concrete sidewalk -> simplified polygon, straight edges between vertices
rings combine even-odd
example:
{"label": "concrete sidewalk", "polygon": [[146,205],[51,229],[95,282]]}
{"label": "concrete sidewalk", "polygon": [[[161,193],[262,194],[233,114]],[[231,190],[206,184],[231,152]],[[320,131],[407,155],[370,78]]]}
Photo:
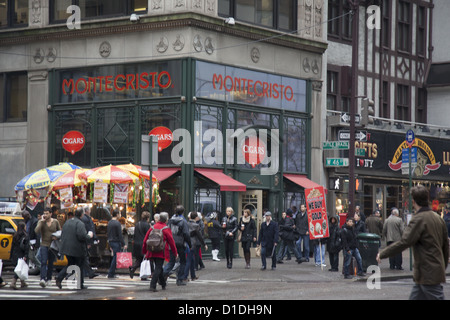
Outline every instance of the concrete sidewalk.
{"label": "concrete sidewalk", "polygon": [[[369,273],[364,277],[354,276],[353,280],[347,280],[342,273],[343,259],[342,251],[339,255],[339,272],[329,272],[330,267],[328,254],[325,255],[326,267],[315,266],[314,259],[310,258],[310,262],[306,262],[299,264],[293,259],[288,261],[285,259],[282,264],[277,264],[276,270],[271,270],[271,260],[267,259],[267,264],[268,268],[264,271],[260,270],[261,266],[261,259],[256,257],[251,257],[251,269],[245,269],[245,261],[242,257],[233,259],[233,269],[226,269],[226,259],[221,259],[220,263],[210,260],[204,260],[205,268],[195,273],[201,280],[234,282],[232,281],[249,282],[257,281],[272,282],[324,282],[347,281],[365,281],[370,275]],[[389,259],[382,260],[380,266],[380,273],[381,281],[393,281],[405,278],[412,278],[413,273],[410,269],[410,265],[409,258],[409,249],[403,252],[403,266],[404,270],[391,270],[389,267]]]}

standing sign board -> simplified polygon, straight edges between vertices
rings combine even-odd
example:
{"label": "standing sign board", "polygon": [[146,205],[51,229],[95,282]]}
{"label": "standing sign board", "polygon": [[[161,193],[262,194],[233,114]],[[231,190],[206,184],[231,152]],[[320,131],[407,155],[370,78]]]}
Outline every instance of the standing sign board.
{"label": "standing sign board", "polygon": [[311,240],[325,238],[329,237],[329,229],[327,213],[326,208],[326,202],[324,189],[321,185],[320,187],[308,189],[305,189],[305,193],[307,208],[309,230],[310,238]]}

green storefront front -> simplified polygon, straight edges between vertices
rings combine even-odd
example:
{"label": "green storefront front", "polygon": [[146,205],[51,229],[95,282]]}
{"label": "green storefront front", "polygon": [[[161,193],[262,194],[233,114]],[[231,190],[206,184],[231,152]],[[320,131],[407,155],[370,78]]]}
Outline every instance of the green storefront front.
{"label": "green storefront front", "polygon": [[[161,201],[155,210],[172,212],[176,204],[183,204],[188,211],[195,210],[205,213],[215,210],[225,213],[225,207],[232,206],[239,217],[243,208],[251,208],[254,215],[261,223],[263,207],[269,209],[277,220],[287,207],[304,203],[303,187],[312,182],[307,179],[311,170],[311,81],[187,58],[183,59],[108,65],[67,69],[55,69],[50,71],[49,143],[48,154],[49,163],[68,161],[84,167],[95,167],[110,164],[141,163],[141,135],[147,135],[153,130],[164,143],[159,150],[159,170],[155,173],[161,181],[160,188]],[[63,149],[62,138],[69,131],[79,131],[85,138],[84,148],[73,154]]]}

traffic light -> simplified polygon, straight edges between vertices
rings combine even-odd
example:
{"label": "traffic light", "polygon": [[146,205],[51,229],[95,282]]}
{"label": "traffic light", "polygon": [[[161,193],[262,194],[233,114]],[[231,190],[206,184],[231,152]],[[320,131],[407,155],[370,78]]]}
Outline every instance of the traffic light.
{"label": "traffic light", "polygon": [[366,126],[369,124],[373,124],[374,122],[373,118],[375,114],[375,112],[374,101],[367,98],[363,98],[365,99],[362,99],[361,116],[361,120],[360,122],[362,126]]}

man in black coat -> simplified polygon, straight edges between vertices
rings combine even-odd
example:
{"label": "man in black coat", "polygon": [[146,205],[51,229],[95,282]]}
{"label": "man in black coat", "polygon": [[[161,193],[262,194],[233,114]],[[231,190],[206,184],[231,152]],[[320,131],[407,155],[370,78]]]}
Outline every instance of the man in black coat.
{"label": "man in black coat", "polygon": [[78,266],[80,281],[80,287],[77,289],[84,289],[83,283],[84,281],[83,268],[85,261],[87,248],[85,243],[93,237],[92,231],[87,232],[84,224],[81,220],[84,213],[83,208],[79,207],[75,212],[75,216],[64,223],[62,230],[60,249],[60,253],[66,255],[69,265],[62,269],[58,275],[56,280],[56,284],[61,290],[62,286],[61,283],[66,275],[68,267],[74,265]]}
{"label": "man in black coat", "polygon": [[279,250],[278,248],[277,263],[283,263],[282,260],[284,256],[285,250],[286,247],[293,252],[296,258],[298,263],[301,263],[301,257],[294,243],[295,239],[294,232],[296,228],[295,222],[292,217],[293,213],[292,209],[286,209],[286,217],[284,221],[284,224],[280,224],[279,228],[280,232],[280,236],[282,241]]}
{"label": "man in black coat", "polygon": [[266,257],[272,257],[272,270],[276,270],[276,258],[275,249],[277,245],[279,236],[278,232],[278,224],[274,221],[272,221],[271,212],[268,210],[265,214],[266,221],[263,222],[261,226],[260,231],[258,242],[258,245],[261,245],[261,254],[262,266],[261,270],[266,270]]}

